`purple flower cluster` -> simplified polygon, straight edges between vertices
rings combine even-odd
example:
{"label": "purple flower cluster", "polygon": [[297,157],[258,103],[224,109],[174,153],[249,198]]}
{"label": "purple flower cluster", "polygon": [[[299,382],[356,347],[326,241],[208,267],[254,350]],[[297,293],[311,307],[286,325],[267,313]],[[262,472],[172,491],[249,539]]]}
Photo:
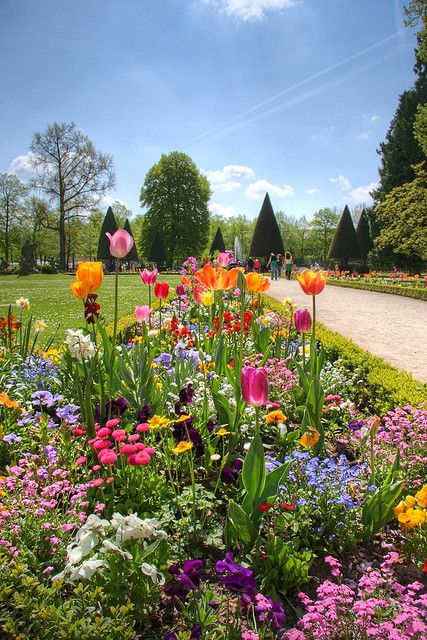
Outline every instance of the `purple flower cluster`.
{"label": "purple flower cluster", "polygon": [[224,466],[221,472],[220,476],[222,481],[226,484],[234,484],[238,481],[239,474],[243,466],[243,459],[237,458],[232,461],[231,466]]}
{"label": "purple flower cluster", "polygon": [[221,584],[231,591],[235,593],[254,595],[257,585],[255,578],[253,576],[253,571],[234,562],[234,556],[232,552],[227,552],[224,560],[217,561],[216,566],[216,571],[222,575],[220,580]]}
{"label": "purple flower cluster", "polygon": [[180,601],[184,601],[187,597],[190,591],[197,589],[199,586],[202,573],[203,561],[199,559],[195,559],[191,560],[187,560],[183,562],[182,570],[175,564],[171,565],[168,570],[173,577],[169,582],[165,584],[164,589],[165,593],[171,598],[173,603],[176,604]]}

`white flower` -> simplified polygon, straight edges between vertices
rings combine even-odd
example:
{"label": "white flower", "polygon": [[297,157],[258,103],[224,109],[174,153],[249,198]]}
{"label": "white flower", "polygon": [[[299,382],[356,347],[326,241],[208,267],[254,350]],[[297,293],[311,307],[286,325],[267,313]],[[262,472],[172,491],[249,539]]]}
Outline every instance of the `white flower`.
{"label": "white flower", "polygon": [[17,308],[27,311],[30,309],[30,304],[28,299],[21,297],[17,299],[16,300],[16,304]]}
{"label": "white flower", "polygon": [[34,327],[34,331],[36,332],[40,332],[45,330],[47,326],[46,322],[43,320],[39,320],[35,322]]}
{"label": "white flower", "polygon": [[158,521],[151,519],[142,520],[135,514],[131,514],[127,516],[123,516],[119,513],[114,513],[111,522],[112,527],[116,530],[116,539],[118,542],[122,542],[130,540],[137,540],[155,537],[166,538],[167,534],[163,531],[158,529]]}
{"label": "white flower", "polygon": [[123,558],[128,560],[132,560],[133,556],[128,552],[121,549],[120,547],[109,540],[104,540],[103,543],[103,547],[104,547],[106,551],[111,551],[118,554],[119,555]]}
{"label": "white flower", "polygon": [[80,361],[91,358],[95,355],[96,349],[89,335],[85,335],[81,329],[75,331],[70,329],[66,331],[67,336],[65,341],[72,356],[77,358]]}
{"label": "white flower", "polygon": [[142,572],[143,573],[151,578],[154,584],[162,584],[165,582],[165,578],[163,574],[157,570],[155,566],[147,563],[143,563],[139,566]]}
{"label": "white flower", "polygon": [[217,454],[212,454],[210,457],[211,461],[215,462],[216,461],[220,460],[221,459],[221,455]]}
{"label": "white flower", "polygon": [[97,558],[97,555],[95,555],[89,559],[84,561],[79,567],[76,567],[71,570],[69,578],[72,582],[80,579],[90,579],[98,569],[102,568],[107,566],[105,562]]}

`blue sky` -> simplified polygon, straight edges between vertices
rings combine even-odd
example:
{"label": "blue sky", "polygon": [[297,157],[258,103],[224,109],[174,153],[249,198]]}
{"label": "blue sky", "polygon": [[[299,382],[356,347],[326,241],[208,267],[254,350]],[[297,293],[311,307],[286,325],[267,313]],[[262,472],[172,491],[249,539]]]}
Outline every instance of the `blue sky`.
{"label": "blue sky", "polygon": [[293,215],[310,217],[319,207],[369,204],[368,193],[378,179],[378,145],[384,138],[401,92],[412,86],[415,36],[402,22],[404,0],[0,0],[0,54],[2,60],[0,82],[0,172],[13,171],[23,178],[28,176],[28,149],[34,132],[43,130],[50,122],[73,122],[88,135],[98,149],[113,156],[117,177],[117,187],[102,204],[117,199],[129,206],[135,214],[140,212],[139,194],[146,172],[163,154],[175,150],[187,152],[212,182],[211,211],[228,216],[244,214],[251,218],[258,214],[265,191],[269,191],[274,209]]}

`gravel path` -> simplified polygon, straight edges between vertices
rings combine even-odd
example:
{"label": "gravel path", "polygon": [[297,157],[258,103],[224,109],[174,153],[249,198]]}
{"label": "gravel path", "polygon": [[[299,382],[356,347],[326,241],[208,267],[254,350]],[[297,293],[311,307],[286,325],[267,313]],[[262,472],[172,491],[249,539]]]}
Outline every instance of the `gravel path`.
{"label": "gravel path", "polygon": [[[327,327],[350,339],[359,346],[375,355],[382,357],[391,364],[410,373],[419,381],[427,384],[427,302],[394,295],[327,285],[322,293],[317,296],[316,305],[317,319]],[[311,298],[304,294],[297,281],[288,281],[283,278],[278,281],[272,282],[268,294],[280,301],[289,296],[298,307],[306,307],[311,310]]]}

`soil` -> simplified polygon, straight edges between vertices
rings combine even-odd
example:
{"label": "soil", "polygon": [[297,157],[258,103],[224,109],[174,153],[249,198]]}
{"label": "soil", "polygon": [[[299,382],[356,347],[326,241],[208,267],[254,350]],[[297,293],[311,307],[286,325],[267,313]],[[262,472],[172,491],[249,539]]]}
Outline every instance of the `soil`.
{"label": "soil", "polygon": [[[383,358],[390,364],[413,375],[416,380],[427,385],[427,301],[413,299],[395,295],[327,285],[322,293],[316,297],[316,308],[317,320],[329,328],[352,340],[357,345],[375,355]],[[272,282],[268,294],[281,301],[286,297],[291,297],[298,308],[307,307],[311,312],[311,298],[304,293],[296,280],[287,281],[283,278],[278,281]]]}

